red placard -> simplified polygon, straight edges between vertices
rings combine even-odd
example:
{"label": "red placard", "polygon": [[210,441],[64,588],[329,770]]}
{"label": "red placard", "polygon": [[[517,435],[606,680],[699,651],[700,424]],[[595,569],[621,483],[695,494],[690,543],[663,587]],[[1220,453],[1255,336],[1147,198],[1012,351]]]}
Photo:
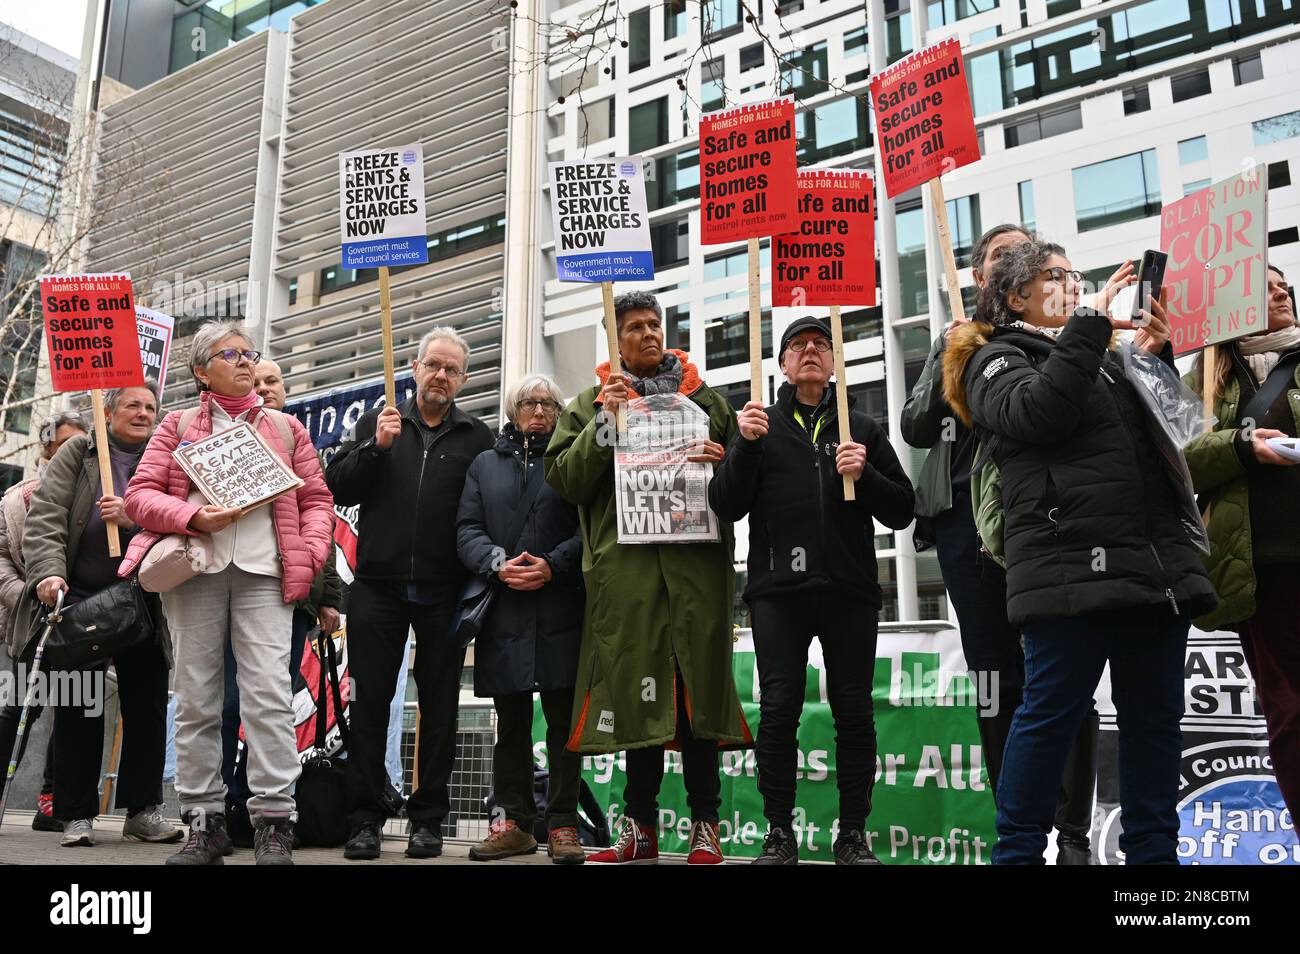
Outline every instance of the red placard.
{"label": "red placard", "polygon": [[953,38],[912,54],[871,79],[870,90],[887,196],[891,198],[980,158],[965,67],[958,40]]}
{"label": "red placard", "polygon": [[872,195],[874,185],[870,174],[861,171],[812,169],[798,171],[797,190],[798,230],[774,237],[772,302],[774,306],[876,305],[876,283]]}
{"label": "red placard", "polygon": [[795,182],[797,165],[793,97],[782,98],[707,114],[700,121],[701,185],[701,243],[708,245],[779,234],[796,227]]}
{"label": "red placard", "polygon": [[130,275],[90,275],[40,277],[40,291],[53,387],[58,392],[140,386],[144,381]]}

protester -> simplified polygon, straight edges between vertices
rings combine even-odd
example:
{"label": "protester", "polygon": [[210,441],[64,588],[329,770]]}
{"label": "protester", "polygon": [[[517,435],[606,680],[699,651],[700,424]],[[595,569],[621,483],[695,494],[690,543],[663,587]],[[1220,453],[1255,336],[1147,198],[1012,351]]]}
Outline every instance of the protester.
{"label": "protester", "polygon": [[[1120,847],[1130,864],[1176,864],[1184,652],[1191,617],[1213,608],[1216,597],[1182,521],[1194,518],[1194,501],[1175,490],[1171,469],[1144,428],[1146,410],[1110,346],[1113,330],[1131,327],[1129,320],[1108,318],[1107,309],[1116,292],[1137,280],[1127,262],[1088,308],[1080,306],[1081,284],[1060,246],[1033,240],[1004,251],[980,294],[977,321],[953,331],[944,356],[944,397],[966,425],[973,427],[1001,474],[1009,621],[1023,631],[1026,680],[1023,701],[1012,722],[999,783],[995,864],[1040,863],[1053,820],[1060,774],[1105,665],[1109,662],[1123,770]],[[1135,338],[1137,346],[1173,361],[1163,304],[1149,299],[1150,325]]]}
{"label": "protester", "polygon": [[[1006,573],[982,548],[972,513],[970,479],[976,444],[975,433],[961,422],[943,398],[942,369],[945,342],[961,321],[955,318],[934,341],[922,371],[899,417],[902,436],[911,446],[929,449],[916,486],[917,522],[913,537],[918,552],[934,545],[947,594],[957,618],[966,665],[973,671],[994,674],[996,692],[980,701],[977,723],[990,784],[996,789],[1006,740],[1015,710],[1021,702],[1025,668],[1019,630],[1007,620]],[[1096,782],[1099,717],[1094,705],[1086,715],[1067,759],[1056,815],[1058,864],[1089,865],[1093,794]],[[1034,238],[1022,225],[1002,224],[989,229],[976,242],[970,260],[976,289],[986,286],[986,277],[1005,250]]]}
{"label": "protester", "polygon": [[747,745],[753,741],[741,711],[732,676],[733,533],[729,524],[722,523],[719,543],[619,544],[613,461],[616,410],[641,395],[682,395],[709,416],[709,437],[689,460],[717,464],[737,430],[735,413],[724,398],[705,384],[686,352],[665,349],[661,306],[652,294],[632,291],[615,299],[615,316],[622,373],[612,373],[607,362],[595,368],[600,384],[581,392],[563,412],[545,454],[546,481],[579,509],[583,540],[583,569],[587,592],[570,748],[582,754],[626,750],[625,814],[615,846],[588,859],[591,863],[656,863],[657,857],[658,794],[664,773],[664,746],[679,746],[691,819],[688,864],[710,864],[722,862],[718,832],[720,789],[718,744]]}
{"label": "protester", "polygon": [[[1207,520],[1212,549],[1206,566],[1220,600],[1217,609],[1195,622],[1202,630],[1231,629],[1238,631],[1269,731],[1269,747],[1277,783],[1300,835],[1300,587],[1300,467],[1267,444],[1270,438],[1300,436],[1300,334],[1293,300],[1281,269],[1270,265],[1267,274],[1267,328],[1219,347],[1212,384],[1217,422],[1213,431],[1192,440],[1185,453]],[[1186,380],[1190,387],[1202,394],[1205,371],[1203,356]]]}
{"label": "protester", "polygon": [[[99,459],[94,435],[73,435],[49,464],[33,497],[22,540],[28,571],[26,598],[14,616],[15,625],[30,632],[35,598],[52,606],[62,590],[66,605],[72,605],[114,584],[122,557],[109,554],[107,523],[116,524],[120,539],[129,539],[137,529],[124,510],[121,494],[133,474],[155,425],[158,389],[151,382],[143,386],[111,390],[104,396],[113,494],[103,492]],[[155,638],[113,656],[123,733],[115,796],[116,807],[128,809],[121,836],[128,841],[172,842],[183,834],[161,816],[170,641],[157,596],[147,598],[155,621]],[[104,664],[99,664],[97,678],[77,680],[81,686],[91,685],[93,698],[54,700],[54,817],[63,823],[63,847],[93,846],[104,738]]]}
{"label": "protester", "polygon": [[441,824],[450,810],[448,785],[454,763],[459,685],[465,650],[450,632],[461,586],[469,574],[459,561],[456,544],[456,512],[468,468],[477,455],[494,445],[490,429],[455,406],[455,397],[467,380],[471,347],[451,328],[437,327],[425,335],[413,364],[417,394],[399,406],[373,410],[361,418],[328,467],[327,480],[340,505],[359,506],[357,564],[349,598],[349,670],[356,691],[350,706],[348,777],[353,830],[343,853],[349,859],[378,859],[384,817],[385,747],[389,710],[410,627],[418,640],[414,666],[420,714],[419,787],[406,803],[410,829],[406,856],[427,859],[442,854]]}
{"label": "protester", "polygon": [[477,456],[467,474],[457,522],[459,554],[464,565],[495,588],[491,609],[475,641],[475,696],[492,697],[498,717],[493,766],[494,791],[505,818],[494,821],[487,839],[469,850],[472,860],[491,860],[536,851],[533,746],[533,692],[538,693],[546,720],[546,748],[550,765],[545,818],[548,828],[548,854],[557,864],[581,864],[586,858],[579,841],[577,809],[583,757],[566,748],[573,706],[584,599],[581,571],[582,541],[576,509],[544,481],[542,460],[564,401],[556,383],[545,375],[530,375],[514,388],[506,404],[507,421],[494,448]]}
{"label": "protester", "polygon": [[[31,499],[52,459],[62,445],[73,436],[87,433],[85,421],[78,412],[65,411],[51,416],[41,426],[39,432],[42,448],[37,467],[37,475],[8,489],[0,499],[0,640],[4,641],[13,662],[13,698],[0,699],[0,765],[7,766],[12,754],[26,688],[19,661],[30,634],[18,632],[11,627],[12,617],[25,588],[26,574],[22,542],[23,532]],[[53,817],[54,735],[51,731],[45,750],[42,783],[32,824],[34,831],[62,831],[62,823]],[[34,722],[37,711],[29,713],[29,726]]]}
{"label": "protester", "polygon": [[[877,748],[872,699],[878,614],[883,602],[874,550],[874,519],[897,531],[912,523],[914,490],[882,428],[849,399],[850,441],[840,442],[830,326],[821,319],[805,318],[794,321],[783,333],[777,359],[786,379],[773,406],[765,409],[760,401],[748,401],[738,419],[739,432],[709,487],[709,502],[720,518],[734,522],[749,514],[749,577],[744,596],[751,609],[760,694],[760,720],[756,745],[759,787],[770,827],[756,864],[797,864],[798,844],[793,831],[798,753],[797,733],[807,682],[808,649],[814,636],[820,639],[836,736],[836,764],[840,803],[838,835],[832,847],[836,864],[879,864],[864,833],[871,802]],[[854,481],[855,501],[844,500],[845,476]]]}
{"label": "protester", "polygon": [[[239,759],[239,696],[237,678],[238,669],[232,646],[228,641],[225,653],[224,699],[222,717],[222,780],[226,787],[227,828],[236,847],[252,847],[253,831],[247,808],[250,792],[247,779],[247,757]],[[339,608],[342,602],[342,583],[335,568],[335,552],[331,545],[331,553],[321,571],[313,578],[308,596],[295,603],[290,641],[289,671],[293,695],[306,685],[300,671],[307,633],[319,623],[322,633],[333,634],[339,627]],[[281,369],[275,361],[263,357],[254,370],[254,389],[266,408],[283,411],[286,399]]]}
{"label": "protester", "polygon": [[[258,356],[241,324],[229,321],[204,323],[194,335],[189,365],[201,390],[197,412],[171,412],[153,437],[126,494],[126,513],[148,532],[133,538],[120,575],[133,573],[149,548],[165,534],[211,534],[213,561],[208,570],[162,595],[174,641],[175,661],[177,790],[190,833],[186,845],[166,863],[180,865],[217,864],[231,850],[221,773],[221,721],[224,680],[224,646],[230,641],[237,663],[242,722],[248,742],[249,809],[255,828],[255,856],[258,864],[292,864],[293,785],[300,771],[287,671],[293,604],[304,598],[332,550],[333,505],[308,433],[296,419],[267,408],[252,388]],[[304,482],[301,487],[247,513],[208,504],[172,455],[182,441],[193,443],[242,421],[253,425]]]}

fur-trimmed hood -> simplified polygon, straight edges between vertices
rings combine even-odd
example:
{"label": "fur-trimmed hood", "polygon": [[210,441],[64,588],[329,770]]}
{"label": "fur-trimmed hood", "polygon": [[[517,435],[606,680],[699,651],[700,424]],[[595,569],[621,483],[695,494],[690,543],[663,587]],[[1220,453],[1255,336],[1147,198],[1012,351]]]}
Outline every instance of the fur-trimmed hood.
{"label": "fur-trimmed hood", "polygon": [[[986,321],[974,320],[955,328],[948,339],[942,354],[943,374],[943,397],[966,427],[973,427],[973,421],[966,395],[965,374],[971,360],[990,340],[995,330],[992,324]],[[1121,332],[1117,331],[1112,334],[1108,347],[1113,352],[1118,346]],[[1045,343],[1049,343],[1045,337],[1037,336]]]}

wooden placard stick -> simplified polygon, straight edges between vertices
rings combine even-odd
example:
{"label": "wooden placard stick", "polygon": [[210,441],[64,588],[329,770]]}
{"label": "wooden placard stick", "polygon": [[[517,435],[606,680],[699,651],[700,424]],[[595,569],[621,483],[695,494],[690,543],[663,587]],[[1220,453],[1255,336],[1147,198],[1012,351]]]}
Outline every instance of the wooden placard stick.
{"label": "wooden placard stick", "polygon": [[962,322],[966,320],[957,271],[941,178],[935,177],[929,181],[933,210],[946,277],[950,311],[955,321]]}
{"label": "wooden placard stick", "polygon": [[[109,448],[107,427],[102,390],[92,388],[90,392],[92,403],[94,428],[102,494],[106,496],[115,496]],[[109,556],[114,558],[122,556],[117,523],[105,520]]]}
{"label": "wooden placard stick", "polygon": [[761,283],[760,238],[753,237],[748,239],[749,336],[751,400],[763,403],[761,321]]}
{"label": "wooden placard stick", "polygon": [[[847,396],[847,384],[844,360],[844,346],[840,306],[833,304],[830,308],[830,316],[835,375],[837,384],[836,391],[837,413],[839,425],[839,438],[841,445],[852,441]],[[842,475],[844,496],[845,501],[855,501],[854,481],[847,475]]]}
{"label": "wooden placard stick", "polygon": [[[387,408],[396,406],[392,316],[389,267],[385,265],[379,267],[379,276],[385,385],[385,399]],[[419,355],[416,360],[423,360],[423,355]]]}
{"label": "wooden placard stick", "polygon": [[[610,369],[610,374],[621,373],[621,368],[615,310],[613,281],[601,281],[604,321]],[[616,418],[616,430],[618,434],[625,434],[627,429],[626,404],[618,408]]]}

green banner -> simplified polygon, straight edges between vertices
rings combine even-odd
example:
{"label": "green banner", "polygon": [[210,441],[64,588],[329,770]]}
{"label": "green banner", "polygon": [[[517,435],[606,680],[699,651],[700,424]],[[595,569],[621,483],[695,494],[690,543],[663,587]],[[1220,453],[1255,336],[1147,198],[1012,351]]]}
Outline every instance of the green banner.
{"label": "green banner", "polygon": [[[996,686],[977,685],[975,675],[967,671],[956,629],[946,626],[936,631],[909,630],[881,632],[878,641],[873,693],[878,741],[876,780],[867,832],[873,851],[886,864],[985,864],[994,842],[994,807],[975,721],[978,699],[997,699]],[[835,730],[827,696],[819,642],[812,642],[804,708],[799,730],[795,832],[802,861],[832,861],[832,844],[838,833]],[[721,752],[722,801],[720,834],[724,855],[740,858],[758,856],[767,827],[757,786],[755,752],[748,749]],[[686,853],[690,825],[679,752],[665,752],[665,777],[660,796],[660,851]],[[584,777],[605,809],[612,828],[621,811],[625,779],[623,752],[584,757]],[[753,646],[746,630],[738,634],[734,657],[735,682],[751,729],[757,731],[759,720],[758,685]],[[541,767],[548,767],[540,703],[534,706],[534,752]]]}

